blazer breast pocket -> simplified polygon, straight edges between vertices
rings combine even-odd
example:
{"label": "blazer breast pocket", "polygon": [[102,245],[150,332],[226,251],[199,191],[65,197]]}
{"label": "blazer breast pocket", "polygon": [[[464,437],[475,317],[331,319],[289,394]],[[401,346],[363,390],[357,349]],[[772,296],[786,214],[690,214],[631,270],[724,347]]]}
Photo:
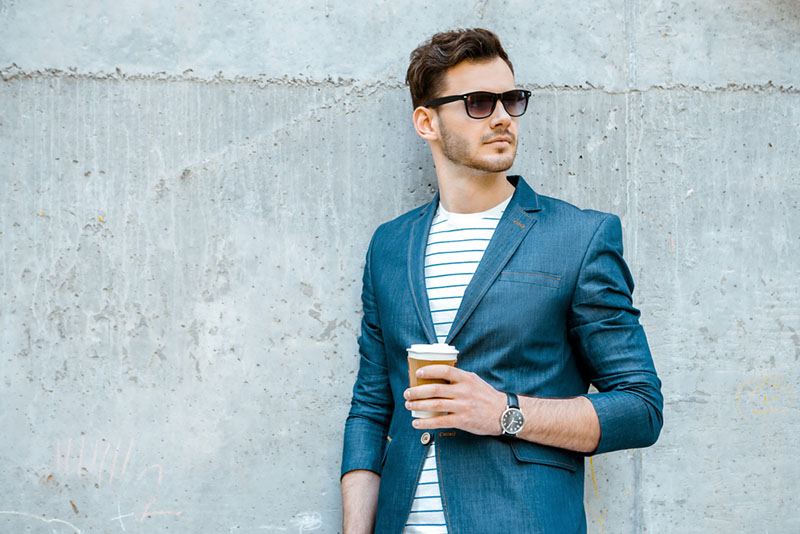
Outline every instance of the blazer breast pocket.
{"label": "blazer breast pocket", "polygon": [[497,281],[527,284],[532,284],[555,288],[559,288],[561,284],[562,278],[556,274],[537,271],[520,272],[518,271],[501,271]]}

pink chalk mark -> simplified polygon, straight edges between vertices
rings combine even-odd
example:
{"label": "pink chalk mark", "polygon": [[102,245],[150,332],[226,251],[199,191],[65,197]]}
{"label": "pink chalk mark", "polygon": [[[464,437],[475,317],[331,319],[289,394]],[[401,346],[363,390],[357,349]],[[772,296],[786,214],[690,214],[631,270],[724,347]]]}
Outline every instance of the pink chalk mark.
{"label": "pink chalk mark", "polygon": [[69,461],[71,453],[71,449],[72,439],[70,438],[69,437],[68,442],[67,451],[65,459],[65,473],[70,471],[69,470]]}
{"label": "pink chalk mark", "polygon": [[144,476],[146,472],[154,468],[158,469],[158,477],[157,482],[158,486],[161,486],[162,482],[163,475],[163,471],[162,467],[158,464],[154,464],[144,469],[138,476],[137,479],[141,480]]}
{"label": "pink chalk mark", "polygon": [[106,447],[100,465],[98,472],[98,488],[101,484],[101,479],[103,471],[104,463],[108,452],[110,448],[110,442]]}
{"label": "pink chalk mark", "polygon": [[134,440],[131,438],[126,456],[123,465],[122,470],[121,477],[125,475],[126,469],[131,453]]}
{"label": "pink chalk mark", "polygon": [[180,516],[182,513],[182,511],[150,511],[150,507],[157,501],[155,496],[145,507],[143,513],[139,519],[139,521],[143,521],[145,518],[154,516],[155,515],[171,515]]}
{"label": "pink chalk mark", "polygon": [[109,478],[109,485],[112,485],[113,480],[115,473],[116,465],[118,457],[120,445],[120,440],[118,440],[117,446],[115,450],[111,471]]}
{"label": "pink chalk mark", "polygon": [[81,440],[81,446],[77,471],[78,476],[81,476],[81,469],[83,465],[83,459],[85,440],[85,436],[83,436]]}
{"label": "pink chalk mark", "polygon": [[96,462],[98,447],[99,440],[96,440],[94,448],[94,451],[90,471],[94,470],[96,463]]}

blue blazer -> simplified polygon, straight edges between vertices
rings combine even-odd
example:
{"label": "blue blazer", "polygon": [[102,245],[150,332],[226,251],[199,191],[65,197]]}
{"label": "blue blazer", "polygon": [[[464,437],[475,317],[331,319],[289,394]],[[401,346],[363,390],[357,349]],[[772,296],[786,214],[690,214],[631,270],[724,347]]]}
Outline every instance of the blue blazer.
{"label": "blue blazer", "polygon": [[[634,284],[622,256],[621,226],[617,216],[577,208],[565,202],[536,194],[519,176],[508,180],[517,187],[462,301],[446,342],[459,349],[458,367],[476,373],[496,389],[525,395],[562,398],[585,395],[593,404],[600,421],[602,437],[595,453],[649,446],[657,440],[662,424],[663,397],[646,339],[631,299]],[[423,266],[427,237],[438,203],[438,194],[431,202],[379,227],[371,240],[363,276],[363,321],[359,340],[360,366],[345,430],[342,473],[365,468],[381,475],[375,532],[400,533],[407,518],[428,445],[422,431],[413,428],[401,394],[408,386],[406,348],[416,343],[436,342],[424,281]],[[584,465],[582,454],[515,439],[479,436],[451,428],[431,432],[437,446],[437,465],[449,533],[581,533],[587,531],[583,501]],[[599,391],[587,394],[590,383]]]}

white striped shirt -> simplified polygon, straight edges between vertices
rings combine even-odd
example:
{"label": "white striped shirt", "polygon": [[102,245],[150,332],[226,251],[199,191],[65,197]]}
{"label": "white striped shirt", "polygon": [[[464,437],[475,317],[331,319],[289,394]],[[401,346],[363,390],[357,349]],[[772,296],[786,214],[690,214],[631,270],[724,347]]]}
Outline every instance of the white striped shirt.
{"label": "white striped shirt", "polygon": [[[511,197],[501,204],[485,212],[470,214],[448,213],[440,203],[429,233],[425,256],[424,269],[425,281],[437,342],[444,343],[451,328],[465,291],[473,276],[493,235],[497,225]],[[447,534],[447,530],[436,463],[435,443],[431,443],[415,493],[410,514],[402,534]]]}
{"label": "white striped shirt", "polygon": [[437,473],[435,449],[435,443],[430,444],[416,490],[410,513],[402,534],[447,534],[447,530]]}

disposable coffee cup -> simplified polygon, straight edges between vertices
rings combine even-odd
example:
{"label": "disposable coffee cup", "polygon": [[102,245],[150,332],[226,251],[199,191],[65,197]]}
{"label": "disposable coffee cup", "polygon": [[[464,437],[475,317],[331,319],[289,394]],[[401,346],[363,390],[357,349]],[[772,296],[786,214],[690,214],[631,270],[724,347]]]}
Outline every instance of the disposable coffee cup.
{"label": "disposable coffee cup", "polygon": [[[455,366],[457,361],[458,350],[448,344],[442,343],[434,344],[415,344],[407,349],[408,356],[409,376],[409,386],[414,387],[420,385],[440,383],[445,384],[450,383],[442,379],[421,379],[416,376],[416,372],[419,368],[430,365],[444,365]],[[426,418],[440,415],[444,415],[448,412],[429,412],[412,410],[412,417],[417,418]]]}

